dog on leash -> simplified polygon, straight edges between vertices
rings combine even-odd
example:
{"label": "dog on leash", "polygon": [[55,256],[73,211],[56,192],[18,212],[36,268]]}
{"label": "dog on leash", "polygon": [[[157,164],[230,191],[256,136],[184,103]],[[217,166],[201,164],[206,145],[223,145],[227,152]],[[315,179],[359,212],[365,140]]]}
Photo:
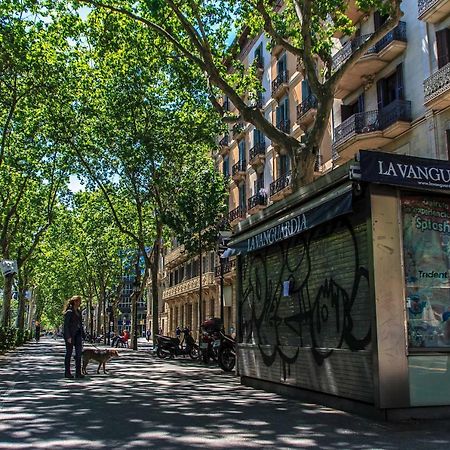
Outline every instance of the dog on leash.
{"label": "dog on leash", "polygon": [[82,355],[82,374],[88,374],[86,369],[88,364],[91,359],[99,363],[97,370],[98,375],[100,373],[100,369],[103,365],[103,373],[107,374],[105,366],[108,361],[114,357],[118,357],[119,355],[117,350],[111,349],[97,349],[89,348],[83,350]]}

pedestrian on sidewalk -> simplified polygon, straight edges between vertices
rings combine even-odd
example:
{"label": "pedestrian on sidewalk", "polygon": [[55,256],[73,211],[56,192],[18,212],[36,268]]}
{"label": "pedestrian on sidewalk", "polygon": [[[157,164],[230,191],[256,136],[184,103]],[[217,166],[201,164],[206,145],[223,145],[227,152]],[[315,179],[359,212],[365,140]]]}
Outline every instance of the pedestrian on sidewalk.
{"label": "pedestrian on sidewalk", "polygon": [[35,341],[39,343],[41,331],[41,326],[39,321],[36,321],[35,326]]}
{"label": "pedestrian on sidewalk", "polygon": [[75,378],[85,378],[81,371],[81,363],[83,339],[85,338],[80,307],[81,303],[81,296],[72,296],[67,302],[64,311],[64,336],[66,349],[65,360],[65,378],[74,378],[71,372],[71,359],[74,347],[75,347]]}

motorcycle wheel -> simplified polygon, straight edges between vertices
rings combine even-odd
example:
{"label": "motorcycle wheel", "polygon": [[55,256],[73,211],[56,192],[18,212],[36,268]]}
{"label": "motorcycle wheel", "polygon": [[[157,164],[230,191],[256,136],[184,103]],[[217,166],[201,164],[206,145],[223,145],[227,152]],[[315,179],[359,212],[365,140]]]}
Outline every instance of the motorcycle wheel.
{"label": "motorcycle wheel", "polygon": [[190,358],[196,360],[197,358],[198,360],[200,355],[199,348],[196,346],[195,346],[190,349],[189,354]]}
{"label": "motorcycle wheel", "polygon": [[218,361],[219,365],[224,371],[228,372],[232,371],[235,365],[236,361],[236,355],[234,350],[230,347],[225,347],[220,349],[219,350],[218,357]]}
{"label": "motorcycle wheel", "polygon": [[164,359],[168,357],[169,356],[169,352],[166,351],[159,347],[158,346],[157,352],[157,356],[162,359]]}

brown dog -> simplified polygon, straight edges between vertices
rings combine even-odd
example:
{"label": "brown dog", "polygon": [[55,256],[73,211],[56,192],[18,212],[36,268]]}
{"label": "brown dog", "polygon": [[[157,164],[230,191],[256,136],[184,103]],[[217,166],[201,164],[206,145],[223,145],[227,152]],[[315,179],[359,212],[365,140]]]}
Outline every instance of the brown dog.
{"label": "brown dog", "polygon": [[119,356],[118,351],[113,349],[95,349],[89,348],[83,350],[82,355],[83,364],[82,365],[82,373],[87,374],[86,368],[88,364],[91,359],[99,363],[99,365],[97,369],[97,373],[100,373],[101,366],[103,366],[103,371],[106,375],[105,365],[111,358]]}

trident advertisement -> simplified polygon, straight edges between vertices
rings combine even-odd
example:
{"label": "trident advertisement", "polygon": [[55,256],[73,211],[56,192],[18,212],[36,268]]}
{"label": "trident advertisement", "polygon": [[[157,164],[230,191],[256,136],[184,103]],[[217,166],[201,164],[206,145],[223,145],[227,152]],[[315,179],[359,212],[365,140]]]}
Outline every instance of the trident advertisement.
{"label": "trident advertisement", "polygon": [[432,197],[417,195],[402,196],[403,241],[406,290],[406,309],[408,329],[409,348],[450,348],[450,286],[449,271],[450,249],[450,200],[443,197]]}

